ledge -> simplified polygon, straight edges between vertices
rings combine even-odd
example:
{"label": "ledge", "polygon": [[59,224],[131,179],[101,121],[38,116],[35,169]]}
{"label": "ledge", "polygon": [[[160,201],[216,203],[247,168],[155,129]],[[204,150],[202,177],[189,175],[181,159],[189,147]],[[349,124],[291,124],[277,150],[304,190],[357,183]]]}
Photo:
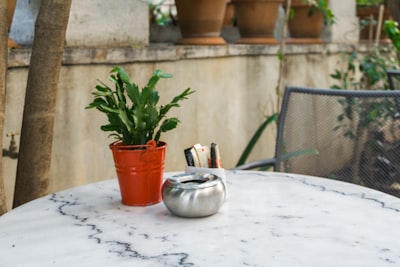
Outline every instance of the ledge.
{"label": "ledge", "polygon": [[[230,44],[219,46],[187,46],[159,43],[161,44],[152,44],[146,47],[97,48],[79,48],[67,47],[64,52],[63,65],[102,64],[117,64],[137,62],[149,62],[176,61],[186,59],[216,58],[223,57],[254,56],[262,56],[276,55],[279,50],[279,45],[254,45]],[[314,44],[308,45],[286,44],[286,54],[334,54],[342,52],[351,51],[354,49],[354,45],[348,44],[342,44],[331,43],[327,44]],[[31,50],[30,48],[18,48],[9,51],[8,68],[29,67]]]}

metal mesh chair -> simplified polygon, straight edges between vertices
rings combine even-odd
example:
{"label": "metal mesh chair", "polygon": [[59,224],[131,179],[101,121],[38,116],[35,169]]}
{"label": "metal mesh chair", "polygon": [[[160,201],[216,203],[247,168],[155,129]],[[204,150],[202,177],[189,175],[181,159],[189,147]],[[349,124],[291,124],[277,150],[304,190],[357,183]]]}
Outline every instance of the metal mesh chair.
{"label": "metal mesh chair", "polygon": [[386,72],[390,89],[393,90],[400,90],[400,70],[386,70]]}
{"label": "metal mesh chair", "polygon": [[400,91],[387,90],[383,91],[358,91],[293,87],[287,87],[283,98],[279,121],[275,154],[274,158],[249,163],[234,168],[242,170],[253,169],[272,165],[275,171],[279,171],[317,176],[335,179],[362,185],[392,194],[400,197],[400,122],[396,103],[400,100]]}

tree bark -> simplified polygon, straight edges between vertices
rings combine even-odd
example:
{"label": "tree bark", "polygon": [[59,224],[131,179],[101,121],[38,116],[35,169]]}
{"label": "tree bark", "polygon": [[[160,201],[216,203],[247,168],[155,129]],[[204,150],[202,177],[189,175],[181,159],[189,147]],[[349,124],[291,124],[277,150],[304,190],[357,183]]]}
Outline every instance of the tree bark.
{"label": "tree bark", "polygon": [[72,0],[42,0],[35,26],[35,33],[30,64],[25,99],[17,171],[13,207],[16,207],[29,201],[47,194],[48,190],[55,113],[57,89],[63,54],[66,30],[68,22],[70,8]]}
{"label": "tree bark", "polygon": [[[0,1],[0,56],[1,57],[0,62],[0,143],[3,148],[3,128],[4,124],[5,102],[6,84],[7,70],[8,48],[8,15],[7,1]],[[3,166],[2,157],[0,157],[0,216],[6,212],[7,212],[6,199],[4,185],[3,170]]]}
{"label": "tree bark", "polygon": [[[8,34],[10,31],[12,22],[17,0],[7,0],[8,4],[8,8],[7,6],[8,11],[7,14],[8,20],[7,25],[8,23]],[[11,48],[17,48],[18,46],[9,36],[8,38],[8,47]],[[6,0],[2,0],[4,1]]]}

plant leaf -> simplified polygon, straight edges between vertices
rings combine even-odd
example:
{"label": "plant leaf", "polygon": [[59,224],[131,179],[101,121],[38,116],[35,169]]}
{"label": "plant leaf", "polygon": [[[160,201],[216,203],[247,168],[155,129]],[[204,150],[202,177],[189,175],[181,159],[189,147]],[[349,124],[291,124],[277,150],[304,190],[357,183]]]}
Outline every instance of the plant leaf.
{"label": "plant leaf", "polygon": [[237,163],[236,166],[243,165],[246,161],[252,150],[258,141],[260,137],[269,124],[278,120],[278,113],[276,113],[270,116],[267,116],[263,123],[262,123],[256,131],[244,150]]}

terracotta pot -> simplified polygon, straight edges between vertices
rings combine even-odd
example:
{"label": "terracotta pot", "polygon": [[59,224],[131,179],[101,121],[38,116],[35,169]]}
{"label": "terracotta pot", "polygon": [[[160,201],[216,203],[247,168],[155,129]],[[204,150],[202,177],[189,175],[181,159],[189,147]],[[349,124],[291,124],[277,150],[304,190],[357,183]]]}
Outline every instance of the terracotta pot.
{"label": "terracotta pot", "polygon": [[310,5],[304,3],[300,0],[294,0],[291,5],[294,15],[289,21],[288,25],[290,36],[289,42],[302,43],[318,43],[323,41],[320,38],[321,34],[324,24],[324,18],[322,13],[320,10],[316,10],[316,12],[309,16]]}
{"label": "terracotta pot", "polygon": [[159,146],[156,146],[154,140],[146,145],[132,145],[128,146],[124,145],[120,142],[110,144],[110,148],[112,151],[116,170],[123,204],[133,206],[143,206],[155,204],[161,202],[161,190],[163,179],[164,170],[165,152],[167,144],[163,142],[159,142]]}
{"label": "terracotta pot", "polygon": [[235,9],[235,13],[241,38],[236,43],[263,44],[273,44],[278,43],[273,35],[276,22],[278,15],[279,7],[283,0],[232,0]]}
{"label": "terracotta pot", "polygon": [[178,22],[181,32],[183,38],[178,41],[178,44],[209,45],[221,45],[226,44],[225,40],[220,37],[226,6],[226,0],[175,0],[175,4],[177,9]]}
{"label": "terracotta pot", "polygon": [[[379,6],[357,6],[356,13],[357,11],[357,16],[361,23],[361,20],[367,20],[371,19],[371,18],[377,22],[379,18]],[[368,25],[362,28],[360,28],[360,40],[369,40],[370,38],[370,33],[372,39],[375,40],[377,28],[377,24],[373,25]],[[383,21],[387,20],[391,18],[391,11],[389,8],[385,8],[383,14]],[[386,39],[387,37],[383,30],[382,30],[380,34],[380,39]]]}

